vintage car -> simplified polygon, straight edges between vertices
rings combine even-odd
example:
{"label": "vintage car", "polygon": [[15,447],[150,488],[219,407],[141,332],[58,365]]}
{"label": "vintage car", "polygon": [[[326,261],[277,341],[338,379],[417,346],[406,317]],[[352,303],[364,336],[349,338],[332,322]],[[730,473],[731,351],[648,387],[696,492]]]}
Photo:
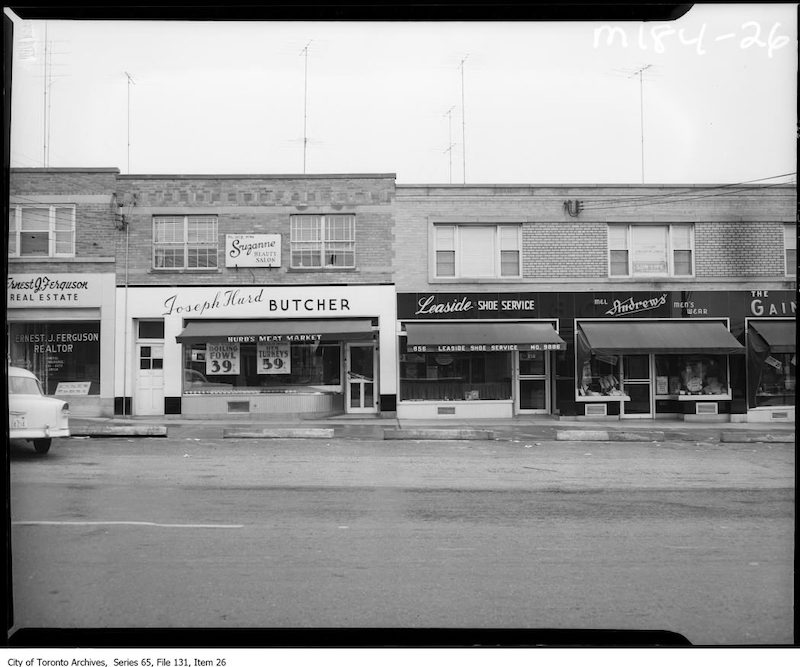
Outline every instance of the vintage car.
{"label": "vintage car", "polygon": [[32,373],[24,369],[8,366],[7,371],[9,415],[9,439],[31,440],[36,452],[45,455],[50,449],[52,438],[69,437],[69,404],[61,400],[45,396],[39,379]]}

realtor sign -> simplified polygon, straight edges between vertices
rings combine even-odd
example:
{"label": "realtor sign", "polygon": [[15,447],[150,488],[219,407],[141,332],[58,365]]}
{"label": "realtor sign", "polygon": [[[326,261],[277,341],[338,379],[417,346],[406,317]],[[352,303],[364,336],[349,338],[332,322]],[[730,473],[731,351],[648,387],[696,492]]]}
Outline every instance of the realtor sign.
{"label": "realtor sign", "polygon": [[226,267],[281,267],[281,234],[227,234],[226,239]]}

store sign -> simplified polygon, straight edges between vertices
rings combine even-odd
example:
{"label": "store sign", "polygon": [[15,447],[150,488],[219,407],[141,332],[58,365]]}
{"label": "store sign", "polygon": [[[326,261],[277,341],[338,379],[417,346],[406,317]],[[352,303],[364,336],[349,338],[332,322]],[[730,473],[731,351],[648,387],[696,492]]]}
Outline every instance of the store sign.
{"label": "store sign", "polygon": [[239,343],[224,343],[208,342],[206,352],[206,375],[238,375],[240,371],[240,354]]}
{"label": "store sign", "polygon": [[781,291],[757,290],[752,290],[750,293],[751,299],[749,304],[750,314],[758,317],[769,316],[794,316],[796,313],[796,299],[793,292]]}
{"label": "store sign", "polygon": [[265,343],[259,342],[257,345],[257,373],[261,375],[286,374],[291,374],[291,368],[290,343]]}
{"label": "store sign", "polygon": [[530,344],[451,344],[429,345],[409,345],[406,351],[415,353],[434,352],[495,352],[518,351],[545,351],[560,350],[564,347],[558,343],[532,343]]}
{"label": "store sign", "polygon": [[7,307],[65,307],[96,306],[101,303],[102,287],[97,274],[19,274],[7,276]]}
{"label": "store sign", "polygon": [[532,293],[504,293],[481,292],[477,293],[398,293],[398,318],[403,319],[469,319],[536,318],[537,295]]}
{"label": "store sign", "polygon": [[245,343],[277,343],[281,342],[292,343],[320,343],[323,334],[260,334],[258,335],[231,335],[226,337],[226,342]]}
{"label": "store sign", "polygon": [[58,382],[55,392],[55,396],[72,395],[88,395],[91,386],[91,382]]}
{"label": "store sign", "polygon": [[281,236],[277,234],[239,234],[235,235],[227,234],[226,239],[226,267],[281,267]]}
{"label": "store sign", "polygon": [[299,315],[350,311],[350,300],[342,297],[324,298],[266,298],[271,293],[262,288],[237,288],[218,290],[202,300],[185,300],[180,293],[173,294],[164,300],[161,316],[185,315],[200,316],[221,311],[227,311],[243,308],[247,309],[255,305],[270,313],[287,313]]}
{"label": "store sign", "polygon": [[611,308],[605,311],[605,315],[615,317],[623,315],[631,315],[653,310],[661,307],[667,304],[668,294],[666,292],[656,297],[644,298],[631,296],[626,299],[614,299],[611,304]]}

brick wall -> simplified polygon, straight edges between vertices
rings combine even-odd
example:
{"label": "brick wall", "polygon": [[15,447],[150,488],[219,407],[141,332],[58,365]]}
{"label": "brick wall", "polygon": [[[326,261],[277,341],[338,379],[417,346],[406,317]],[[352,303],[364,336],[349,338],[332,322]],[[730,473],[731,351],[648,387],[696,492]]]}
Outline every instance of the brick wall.
{"label": "brick wall", "polygon": [[[119,236],[128,235],[127,271],[129,284],[165,285],[182,284],[361,284],[391,281],[393,230],[392,202],[394,198],[394,175],[347,175],[343,176],[275,177],[226,176],[210,177],[150,177],[124,176],[119,179],[118,190],[121,200],[136,203],[125,207],[129,228]],[[152,220],[154,215],[188,215],[193,214],[216,214],[218,222],[218,269],[209,271],[165,271],[152,268],[153,241]],[[356,246],[356,269],[304,270],[290,268],[290,219],[293,214],[316,214],[355,214]],[[225,268],[225,234],[281,234],[281,264],[280,268],[255,267]],[[120,274],[125,270],[125,253],[120,256]]]}
{"label": "brick wall", "polygon": [[783,276],[785,269],[783,223],[758,222],[746,223],[736,223],[713,223],[696,225],[695,231],[696,265],[696,274],[698,278],[711,277]]}

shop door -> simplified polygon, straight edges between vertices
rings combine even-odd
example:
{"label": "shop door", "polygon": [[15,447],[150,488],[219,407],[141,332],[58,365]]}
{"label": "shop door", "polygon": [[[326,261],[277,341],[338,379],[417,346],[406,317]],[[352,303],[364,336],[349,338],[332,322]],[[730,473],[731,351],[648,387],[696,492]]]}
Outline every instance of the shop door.
{"label": "shop door", "polygon": [[149,345],[137,344],[137,366],[135,382],[135,391],[133,409],[135,415],[164,415],[164,394],[163,345]]}
{"label": "shop door", "polygon": [[346,350],[346,413],[377,413],[378,405],[375,383],[376,374],[376,357],[374,344],[349,343]]}
{"label": "shop door", "polygon": [[626,355],[622,357],[622,391],[630,397],[629,401],[622,402],[622,409],[621,416],[628,418],[652,418],[653,416],[650,358],[650,354],[642,354],[638,355]]}
{"label": "shop door", "polygon": [[517,388],[517,397],[516,402],[517,412],[525,414],[550,413],[549,367],[550,363],[550,354],[542,351],[520,351],[518,355]]}

